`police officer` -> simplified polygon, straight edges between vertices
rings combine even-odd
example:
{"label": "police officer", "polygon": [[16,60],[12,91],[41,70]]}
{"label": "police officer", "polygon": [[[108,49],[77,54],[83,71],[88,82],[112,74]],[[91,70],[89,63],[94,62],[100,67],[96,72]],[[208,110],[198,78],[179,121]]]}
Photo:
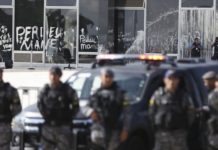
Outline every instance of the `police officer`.
{"label": "police officer", "polygon": [[71,88],[68,84],[64,83],[61,82],[60,79],[62,75],[62,71],[59,67],[55,66],[49,70],[49,74],[50,84],[46,84],[42,90],[39,95],[38,102],[38,107],[45,121],[44,125],[42,127],[42,139],[41,137],[42,144],[42,148],[46,150],[52,150],[56,149],[61,150],[71,150],[72,148],[72,121],[73,117],[77,112],[79,107],[78,104],[78,98],[75,90]]}
{"label": "police officer", "polygon": [[164,82],[165,86],[160,88],[155,92],[150,101],[149,113],[151,121],[154,127],[155,131],[155,145],[154,150],[188,150],[187,145],[187,134],[189,126],[192,122],[194,115],[192,114],[193,106],[192,100],[188,94],[183,88],[179,88],[181,80],[179,72],[172,70],[168,70],[165,75]]}
{"label": "police officer", "polygon": [[191,57],[193,58],[197,58],[201,56],[202,47],[200,42],[198,38],[195,38],[193,45],[192,43],[191,52]]}
{"label": "police officer", "polygon": [[3,150],[8,150],[10,149],[11,133],[11,124],[12,118],[16,115],[21,112],[22,107],[21,106],[20,99],[17,90],[8,83],[5,83],[3,80],[3,69],[0,69],[0,149]]}
{"label": "police officer", "polygon": [[211,150],[218,150],[218,76],[216,76],[215,88],[214,91],[213,90],[209,96],[209,100],[208,104],[209,102],[210,114],[210,119],[208,121],[208,133],[209,131],[208,138],[208,144],[209,142],[208,149]]}
{"label": "police officer", "polygon": [[209,71],[207,72],[202,76],[204,83],[205,87],[207,88],[208,94],[214,90],[215,86],[216,77],[216,73],[213,71]]}
{"label": "police officer", "polygon": [[217,38],[216,36],[215,41],[212,46],[212,49],[214,46],[214,49],[212,59],[214,60],[218,60],[218,36]]}
{"label": "police officer", "polygon": [[[125,93],[120,88],[114,80],[114,75],[113,71],[107,68],[105,68],[101,70],[101,86],[91,97],[88,105],[89,109],[90,107],[89,114],[94,122],[94,123],[91,129],[92,131],[91,135],[92,141],[92,142],[96,144],[103,149],[111,150],[115,150],[121,145],[119,144],[123,142],[127,139],[128,135],[129,123],[130,118],[129,107],[128,108],[129,103]],[[121,119],[121,113],[125,116]]]}

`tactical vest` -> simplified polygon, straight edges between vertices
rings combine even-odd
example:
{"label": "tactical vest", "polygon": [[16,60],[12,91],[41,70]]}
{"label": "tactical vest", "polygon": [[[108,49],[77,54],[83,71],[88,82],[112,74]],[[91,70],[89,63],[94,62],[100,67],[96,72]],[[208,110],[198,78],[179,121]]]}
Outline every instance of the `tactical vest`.
{"label": "tactical vest", "polygon": [[12,113],[10,109],[10,106],[12,102],[12,98],[13,90],[12,92],[13,88],[9,86],[11,85],[8,83],[2,83],[4,84],[0,86],[0,122],[10,122],[12,118]]}
{"label": "tactical vest", "polygon": [[96,105],[94,106],[103,121],[105,126],[111,129],[119,128],[119,120],[121,116],[123,100],[123,95],[122,91],[118,90],[112,90],[102,89],[97,92],[98,98]]}
{"label": "tactical vest", "polygon": [[214,52],[217,53],[218,53],[218,42],[215,42],[214,45]]}
{"label": "tactical vest", "polygon": [[169,130],[186,129],[188,125],[187,112],[186,107],[185,109],[183,95],[178,93],[177,94],[163,93],[164,94],[159,94],[156,98],[157,107],[157,111],[155,115],[155,120],[154,118],[155,125],[158,129],[165,130]]}
{"label": "tactical vest", "polygon": [[73,109],[69,107],[72,106],[72,101],[73,97],[69,98],[67,92],[69,87],[67,84],[63,84],[57,89],[52,89],[47,85],[45,89],[45,92],[43,96],[43,104],[45,105],[44,107],[46,114],[44,115],[45,121],[46,123],[54,125],[61,125],[63,124],[72,122],[73,110]]}

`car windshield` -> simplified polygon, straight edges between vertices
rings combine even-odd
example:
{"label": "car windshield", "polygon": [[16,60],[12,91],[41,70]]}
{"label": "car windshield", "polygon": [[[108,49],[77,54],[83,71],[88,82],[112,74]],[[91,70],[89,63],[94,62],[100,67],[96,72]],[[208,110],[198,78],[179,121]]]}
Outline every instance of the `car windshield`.
{"label": "car windshield", "polygon": [[[80,99],[81,100],[88,100],[90,96],[91,95],[99,88],[101,83],[100,78],[101,77],[97,74],[94,75],[90,73],[80,73],[76,75],[73,75],[68,81],[68,82],[77,92]],[[116,73],[115,80],[122,89],[126,91],[127,95],[130,97],[131,101],[135,102],[140,100],[141,95],[145,82],[145,75],[141,74],[131,73]]]}

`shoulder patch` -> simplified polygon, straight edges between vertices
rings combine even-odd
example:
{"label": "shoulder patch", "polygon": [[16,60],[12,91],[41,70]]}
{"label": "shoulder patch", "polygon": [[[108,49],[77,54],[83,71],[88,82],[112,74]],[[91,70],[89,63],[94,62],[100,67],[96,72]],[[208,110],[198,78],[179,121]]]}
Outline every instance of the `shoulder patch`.
{"label": "shoulder patch", "polygon": [[152,97],[149,102],[149,106],[153,106],[155,102],[155,99]]}

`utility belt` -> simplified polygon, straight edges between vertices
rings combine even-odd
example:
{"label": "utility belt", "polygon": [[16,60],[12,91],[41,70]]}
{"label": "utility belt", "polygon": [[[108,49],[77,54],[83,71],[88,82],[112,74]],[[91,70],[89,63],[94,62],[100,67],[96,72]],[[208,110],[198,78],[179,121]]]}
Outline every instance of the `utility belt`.
{"label": "utility belt", "polygon": [[73,127],[73,123],[72,125],[71,120],[70,122],[68,121],[45,121],[44,125],[55,127],[60,127],[64,125],[68,125],[72,127]]}
{"label": "utility belt", "polygon": [[187,129],[186,127],[166,127],[160,126],[156,126],[156,130],[159,131],[171,132],[174,131],[179,131],[183,130],[183,131]]}

